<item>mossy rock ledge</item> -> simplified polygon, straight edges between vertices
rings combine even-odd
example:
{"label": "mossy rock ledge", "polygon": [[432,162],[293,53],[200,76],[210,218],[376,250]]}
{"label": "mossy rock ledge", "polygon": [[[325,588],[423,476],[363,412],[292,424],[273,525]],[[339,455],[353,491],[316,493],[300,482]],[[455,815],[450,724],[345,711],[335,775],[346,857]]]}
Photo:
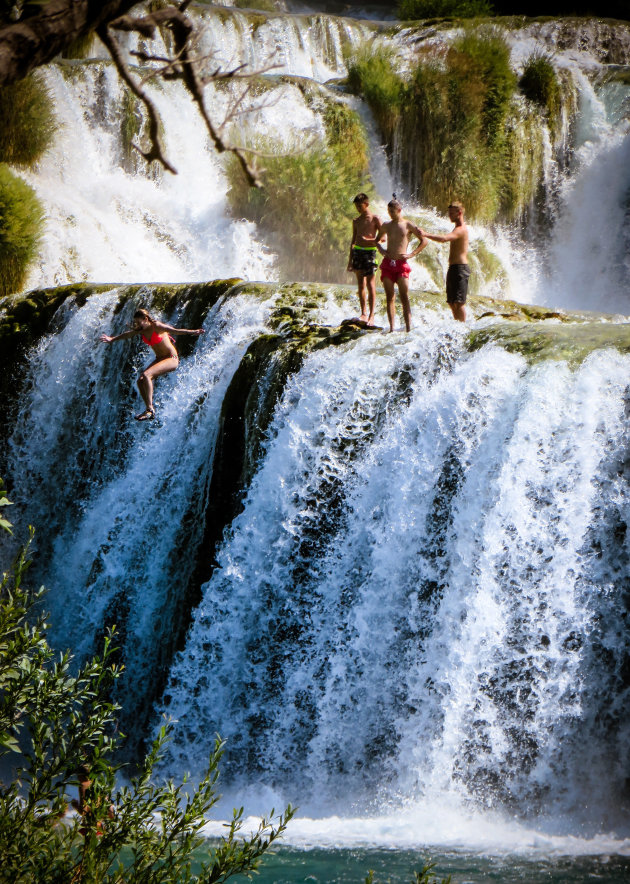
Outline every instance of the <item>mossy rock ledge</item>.
{"label": "mossy rock ledge", "polygon": [[551,308],[480,297],[469,298],[469,305],[476,321],[468,340],[468,347],[473,352],[492,342],[510,352],[519,353],[531,363],[550,359],[568,362],[572,366],[578,365],[593,351],[601,349],[616,349],[623,353],[630,353],[630,316],[583,311],[555,310]]}
{"label": "mossy rock ledge", "polygon": [[[269,334],[291,344],[305,353],[313,349],[340,344],[372,332],[356,325],[329,326],[321,323],[321,309],[331,294],[340,302],[352,299],[352,286],[311,283],[257,283],[235,278],[200,283],[123,285],[78,283],[0,298],[0,369],[5,378],[11,373],[23,352],[49,330],[55,314],[66,301],[72,300],[80,309],[92,296],[118,290],[118,312],[131,298],[165,316],[177,314],[179,323],[193,328],[201,325],[208,312],[221,296],[238,293],[261,299],[276,296],[268,321]],[[471,352],[493,342],[511,352],[519,352],[530,360],[553,358],[579,362],[595,349],[611,347],[630,353],[630,317],[585,311],[568,311],[473,295],[468,300],[469,310],[475,320],[467,342]],[[443,293],[411,291],[412,309],[446,310]]]}

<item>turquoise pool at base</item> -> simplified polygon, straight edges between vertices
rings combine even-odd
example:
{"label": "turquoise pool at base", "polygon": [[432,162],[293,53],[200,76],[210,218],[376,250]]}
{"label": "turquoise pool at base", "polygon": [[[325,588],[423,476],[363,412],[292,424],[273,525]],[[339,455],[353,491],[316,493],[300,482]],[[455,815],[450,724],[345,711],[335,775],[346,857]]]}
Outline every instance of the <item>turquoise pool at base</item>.
{"label": "turquoise pool at base", "polygon": [[[504,884],[580,884],[588,882],[602,882],[606,884],[628,884],[630,880],[630,856],[618,856],[534,858],[530,859],[512,856],[491,857],[462,853],[443,854],[415,851],[355,849],[324,850],[320,849],[303,850],[284,848],[267,857],[254,880],[260,884],[363,884],[369,869],[374,871],[375,884],[413,884],[413,871],[419,871],[428,859],[437,863],[434,871],[439,881],[448,874],[452,875],[452,884],[487,884],[492,881]],[[231,879],[242,883],[246,877]]]}

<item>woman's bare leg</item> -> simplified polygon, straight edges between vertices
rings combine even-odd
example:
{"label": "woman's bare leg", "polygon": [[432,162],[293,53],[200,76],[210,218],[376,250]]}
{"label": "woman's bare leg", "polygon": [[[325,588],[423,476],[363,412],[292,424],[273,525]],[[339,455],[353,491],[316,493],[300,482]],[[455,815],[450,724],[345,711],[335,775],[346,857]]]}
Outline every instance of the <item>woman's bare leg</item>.
{"label": "woman's bare leg", "polygon": [[[167,358],[155,361],[145,369],[139,377],[137,383],[138,388],[146,407],[145,415],[147,412],[154,413],[153,400],[153,379],[174,370],[178,367],[179,361],[177,357],[169,357]],[[141,417],[141,414],[136,417]]]}

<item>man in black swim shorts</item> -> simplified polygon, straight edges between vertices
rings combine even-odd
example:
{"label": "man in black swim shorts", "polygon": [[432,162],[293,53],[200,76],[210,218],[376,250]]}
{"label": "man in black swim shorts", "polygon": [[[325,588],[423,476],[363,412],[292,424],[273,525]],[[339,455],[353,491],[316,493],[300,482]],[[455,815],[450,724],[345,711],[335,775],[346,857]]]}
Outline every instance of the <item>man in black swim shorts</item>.
{"label": "man in black swim shorts", "polygon": [[467,227],[464,220],[464,206],[459,202],[451,202],[448,208],[448,212],[451,222],[455,225],[451,233],[443,235],[433,235],[422,231],[423,236],[437,242],[449,243],[449,267],[446,279],[447,301],[450,307],[454,318],[459,321],[466,321],[466,303],[470,270],[467,257],[469,239]]}
{"label": "man in black swim shorts", "polygon": [[448,305],[455,304],[465,305],[467,298],[468,284],[470,273],[470,266],[466,263],[464,264],[450,264],[446,276],[446,285],[447,301]]}

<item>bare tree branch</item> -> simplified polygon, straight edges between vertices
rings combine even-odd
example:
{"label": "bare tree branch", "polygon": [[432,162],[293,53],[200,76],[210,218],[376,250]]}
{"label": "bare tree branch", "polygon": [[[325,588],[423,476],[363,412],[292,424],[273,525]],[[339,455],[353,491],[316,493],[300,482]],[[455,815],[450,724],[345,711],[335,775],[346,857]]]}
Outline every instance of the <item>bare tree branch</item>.
{"label": "bare tree branch", "polygon": [[170,24],[173,33],[176,51],[182,57],[182,79],[198,108],[215,148],[219,153],[229,150],[235,154],[239,161],[250,186],[258,187],[262,186],[255,168],[250,165],[244,152],[239,147],[226,145],[212,121],[205,105],[203,87],[196,73],[194,62],[189,53],[189,33],[176,22]]}
{"label": "bare tree branch", "polygon": [[151,146],[148,151],[142,151],[140,147],[134,143],[133,147],[144,157],[147,162],[157,161],[161,163],[163,167],[175,175],[177,171],[168,161],[164,155],[159,136],[159,115],[152,100],[131,75],[126,65],[119,47],[115,39],[109,34],[107,26],[105,25],[98,29],[98,35],[108,50],[122,80],[144,105],[147,111],[149,122],[149,135]]}
{"label": "bare tree branch", "polygon": [[[239,65],[231,70],[222,70],[219,66],[210,74],[203,75],[199,73],[202,62],[209,60],[212,56],[195,56],[192,50],[193,25],[185,13],[192,0],[183,0],[178,4],[140,16],[129,13],[138,0],[48,0],[39,13],[0,28],[0,86],[16,82],[38,67],[51,61],[75,40],[96,31],[109,52],[121,79],[143,104],[148,115],[150,148],[146,151],[134,146],[148,162],[155,160],[171,173],[176,171],[164,155],[159,136],[160,121],[156,107],[143,86],[151,76],[160,76],[166,79],[181,79],[196,105],[215,148],[219,153],[230,151],[237,156],[247,180],[251,186],[262,186],[257,172],[246,157],[257,152],[230,144],[223,138],[227,123],[248,111],[242,104],[249,89],[235,100],[228,112],[227,118],[217,125],[206,107],[203,91],[206,84],[214,80],[245,79],[257,76],[271,69],[273,64],[260,71],[244,72],[245,65]],[[175,54],[171,59],[135,52],[137,57],[147,62],[160,63],[162,68],[138,81],[130,70],[112,30],[138,34],[146,39],[153,38],[158,28],[168,28],[173,35]]]}

